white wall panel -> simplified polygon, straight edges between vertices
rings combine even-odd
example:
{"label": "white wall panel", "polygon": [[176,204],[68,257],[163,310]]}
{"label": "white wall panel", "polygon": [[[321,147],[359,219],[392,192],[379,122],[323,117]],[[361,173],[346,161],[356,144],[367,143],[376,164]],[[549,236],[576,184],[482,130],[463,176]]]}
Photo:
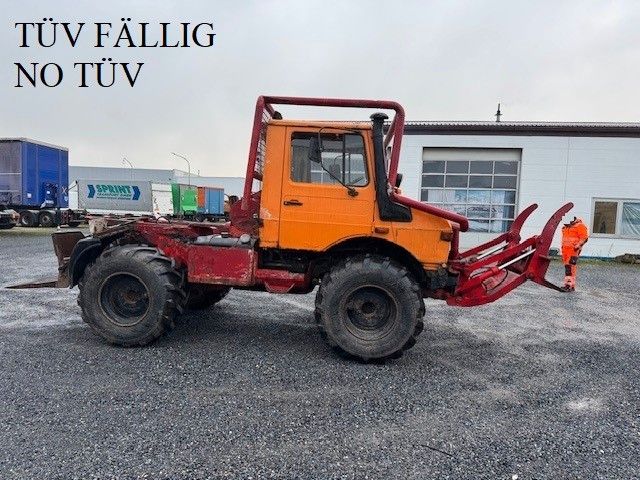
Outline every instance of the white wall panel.
{"label": "white wall panel", "polygon": [[[581,216],[591,228],[593,198],[613,198],[640,199],[640,139],[631,138],[570,137],[467,135],[406,135],[403,140],[399,170],[404,174],[403,194],[419,200],[420,195],[423,147],[484,148],[513,148],[522,149],[518,206],[519,211],[532,203],[539,203],[539,208],[522,230],[525,236],[537,234],[551,214],[565,202],[572,201],[575,205],[569,216]],[[640,240],[629,239],[592,237],[585,247],[583,254],[587,256],[611,257],[625,253],[640,253]],[[469,247],[491,238],[492,234],[468,233],[463,235],[462,246]],[[553,245],[559,248],[560,236],[558,231]]]}

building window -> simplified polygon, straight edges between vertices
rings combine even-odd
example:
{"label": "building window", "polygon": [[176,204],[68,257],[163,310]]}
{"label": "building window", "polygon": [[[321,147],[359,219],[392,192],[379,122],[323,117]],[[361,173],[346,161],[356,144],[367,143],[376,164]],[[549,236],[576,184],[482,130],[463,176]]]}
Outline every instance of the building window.
{"label": "building window", "polygon": [[594,207],[592,233],[599,234],[615,235],[616,231],[617,218],[618,202],[606,201],[596,201]]}
{"label": "building window", "polygon": [[627,200],[603,199],[594,201],[592,233],[598,235],[604,235],[631,238],[640,238],[640,200]]}
{"label": "building window", "polygon": [[462,214],[469,218],[470,231],[496,233],[507,232],[516,216],[516,205],[521,149],[423,148],[421,200],[447,210]]}
{"label": "building window", "polygon": [[291,179],[296,182],[326,184],[343,184],[351,186],[364,186],[368,184],[368,179],[364,149],[364,141],[362,136],[358,134],[334,134],[324,133],[320,134],[322,152],[320,161],[314,160],[308,155],[312,140],[318,140],[318,133],[310,132],[297,132],[292,134],[291,147]]}

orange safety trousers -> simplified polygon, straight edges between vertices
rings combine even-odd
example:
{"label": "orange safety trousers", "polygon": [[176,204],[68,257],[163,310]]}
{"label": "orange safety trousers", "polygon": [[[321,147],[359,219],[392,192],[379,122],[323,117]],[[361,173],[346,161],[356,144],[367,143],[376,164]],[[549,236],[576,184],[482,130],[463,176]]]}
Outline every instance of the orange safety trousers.
{"label": "orange safety trousers", "polygon": [[586,226],[580,219],[562,228],[562,256],[565,267],[565,279],[564,283],[566,287],[573,290],[576,286],[577,262],[582,247],[588,239],[588,231]]}

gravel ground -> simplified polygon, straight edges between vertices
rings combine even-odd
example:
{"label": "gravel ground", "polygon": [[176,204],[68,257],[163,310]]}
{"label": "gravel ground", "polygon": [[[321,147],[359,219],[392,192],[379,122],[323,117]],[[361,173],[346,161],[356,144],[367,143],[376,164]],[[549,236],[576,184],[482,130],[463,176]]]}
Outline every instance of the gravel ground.
{"label": "gravel ground", "polygon": [[[637,478],[640,471],[640,384],[638,267],[608,264],[584,264],[579,270],[579,292],[561,295],[531,283],[492,305],[462,310],[429,300],[425,330],[416,346],[401,359],[382,365],[360,364],[339,359],[322,341],[313,324],[313,296],[283,296],[237,291],[205,313],[188,313],[188,322],[153,346],[136,350],[108,347],[82,323],[75,301],[77,290],[0,290],[0,478],[309,478]],[[0,233],[0,286],[56,272],[56,265],[48,235],[16,230]],[[552,263],[556,279],[561,279],[562,266]]]}

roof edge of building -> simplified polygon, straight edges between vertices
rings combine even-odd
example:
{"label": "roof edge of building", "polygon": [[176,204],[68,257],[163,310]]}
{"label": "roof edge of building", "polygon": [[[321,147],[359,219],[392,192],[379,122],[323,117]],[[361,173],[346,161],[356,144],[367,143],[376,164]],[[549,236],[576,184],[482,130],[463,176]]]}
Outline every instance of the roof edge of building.
{"label": "roof edge of building", "polygon": [[408,121],[405,125],[405,134],[423,135],[442,134],[483,135],[512,135],[535,136],[589,136],[612,137],[640,137],[640,123],[590,122],[577,123],[565,122],[456,122],[442,122],[434,121],[430,122]]}

